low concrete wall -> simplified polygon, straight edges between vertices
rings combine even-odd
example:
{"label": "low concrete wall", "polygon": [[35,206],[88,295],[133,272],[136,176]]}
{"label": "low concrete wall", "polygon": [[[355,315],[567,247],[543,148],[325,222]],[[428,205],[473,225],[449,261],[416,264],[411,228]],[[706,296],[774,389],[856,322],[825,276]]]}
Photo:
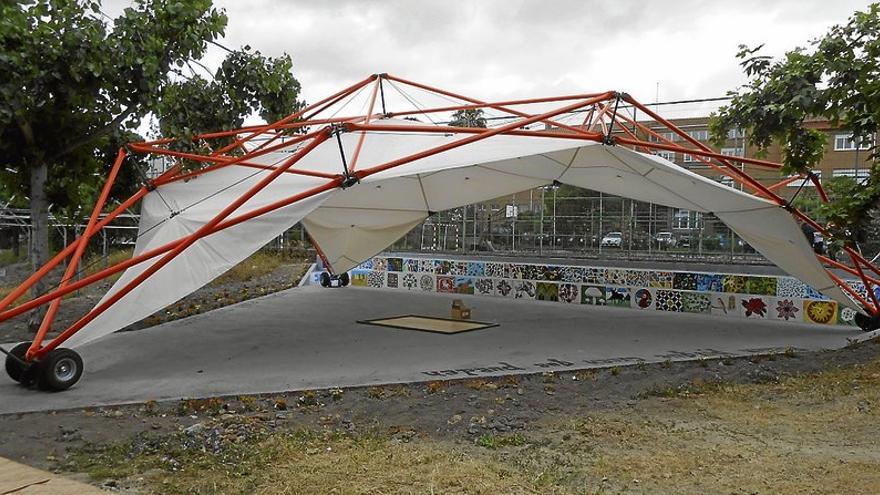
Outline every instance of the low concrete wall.
{"label": "low concrete wall", "polygon": [[[529,300],[543,300],[549,303],[627,307],[640,311],[664,311],[702,313],[721,317],[770,320],[825,325],[853,326],[854,311],[827,298],[793,277],[755,274],[694,271],[529,263],[420,257],[376,256],[350,272],[352,285],[397,290],[410,290]],[[864,293],[865,288],[859,281],[849,281],[851,286]],[[317,282],[318,271],[308,275]]]}

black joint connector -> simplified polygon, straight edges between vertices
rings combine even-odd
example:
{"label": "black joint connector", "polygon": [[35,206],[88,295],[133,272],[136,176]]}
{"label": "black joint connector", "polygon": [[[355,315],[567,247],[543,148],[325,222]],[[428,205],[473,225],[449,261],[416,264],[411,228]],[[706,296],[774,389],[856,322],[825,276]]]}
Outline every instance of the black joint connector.
{"label": "black joint connector", "polygon": [[610,135],[605,135],[602,141],[604,145],[613,146],[617,145],[616,144],[616,139],[614,136]]}
{"label": "black joint connector", "polygon": [[552,186],[557,187],[563,186],[561,182],[557,180],[553,180],[552,185]]}
{"label": "black joint connector", "polygon": [[617,96],[623,100],[627,101],[631,98],[629,94],[625,92],[619,92]]}
{"label": "black joint connector", "polygon": [[151,192],[157,189],[155,182],[151,180],[147,180],[144,185],[147,190]]}
{"label": "black joint connector", "polygon": [[782,205],[782,206],[786,211],[793,212],[794,209],[791,203],[787,202]]}
{"label": "black joint connector", "polygon": [[346,174],[343,178],[340,186],[344,189],[348,188],[359,183],[359,178],[354,175]]}
{"label": "black joint connector", "polygon": [[179,212],[181,211],[172,211],[169,217],[169,218],[173,218],[181,213]]}

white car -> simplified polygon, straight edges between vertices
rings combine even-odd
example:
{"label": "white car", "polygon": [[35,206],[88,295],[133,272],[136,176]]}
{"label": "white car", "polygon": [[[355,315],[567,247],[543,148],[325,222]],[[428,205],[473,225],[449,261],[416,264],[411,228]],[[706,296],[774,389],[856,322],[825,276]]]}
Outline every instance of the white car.
{"label": "white car", "polygon": [[622,232],[609,232],[602,238],[601,243],[601,247],[615,247],[620,248],[622,245]]}
{"label": "white car", "polygon": [[655,239],[658,247],[663,248],[669,248],[674,247],[678,244],[672,232],[666,232],[660,232],[656,235]]}

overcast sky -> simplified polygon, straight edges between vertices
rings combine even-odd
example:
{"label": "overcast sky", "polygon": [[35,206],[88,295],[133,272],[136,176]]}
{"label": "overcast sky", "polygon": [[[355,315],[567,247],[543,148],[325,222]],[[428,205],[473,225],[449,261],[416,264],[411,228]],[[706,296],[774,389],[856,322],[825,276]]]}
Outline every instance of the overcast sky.
{"label": "overcast sky", "polygon": [[[248,44],[268,55],[291,53],[306,101],[313,102],[372,73],[386,72],[484,99],[500,99],[616,89],[626,91],[644,102],[654,101],[658,82],[660,101],[719,96],[745,82],[734,56],[739,44],[766,44],[766,54],[777,55],[809,41],[868,5],[869,1],[839,0],[738,0],[729,2],[684,0],[673,1],[481,0],[477,1],[261,0],[240,1],[214,0],[230,17],[224,44],[235,47]],[[112,14],[130,1],[105,0],[105,9]],[[216,49],[208,59],[213,66],[222,55]]]}

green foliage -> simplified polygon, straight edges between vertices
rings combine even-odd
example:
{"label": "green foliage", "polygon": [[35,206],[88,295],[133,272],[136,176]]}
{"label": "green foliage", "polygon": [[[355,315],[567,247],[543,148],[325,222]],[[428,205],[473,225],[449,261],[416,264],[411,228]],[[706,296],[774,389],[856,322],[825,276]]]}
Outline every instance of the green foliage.
{"label": "green foliage", "polygon": [[[247,47],[230,52],[210,81],[192,74],[192,64],[204,55],[209,44],[223,35],[227,21],[226,14],[212,6],[212,0],[138,0],[115,19],[109,19],[101,12],[100,1],[66,0],[29,0],[0,3],[0,118],[0,193],[24,202],[31,168],[43,163],[49,167],[49,178],[45,187],[54,212],[66,207],[71,213],[92,201],[120,145],[141,138],[132,132],[149,113],[157,116],[165,136],[188,138],[197,132],[238,127],[246,116],[255,113],[270,121],[299,109],[299,85],[291,74],[292,62],[287,54],[277,58],[265,57]],[[124,176],[114,192],[118,196],[130,194],[138,176]],[[127,162],[126,171],[134,171],[133,163]]]}
{"label": "green foliage", "polygon": [[458,110],[453,114],[452,119],[449,123],[450,126],[460,127],[487,128],[487,123],[482,109],[465,109],[463,110]]}
{"label": "green foliage", "polygon": [[[734,99],[711,119],[710,130],[714,141],[722,143],[730,129],[746,128],[749,143],[765,151],[774,141],[783,147],[784,174],[808,172],[823,158],[826,138],[824,134],[807,126],[804,122],[812,118],[825,118],[833,124],[852,131],[856,140],[873,142],[880,122],[880,45],[880,4],[871,4],[865,12],[857,12],[843,25],[835,25],[823,36],[811,42],[809,48],[799,47],[787,53],[779,60],[758,54],[763,45],[753,48],[741,46],[738,55],[745,73],[750,78],[748,84],[738,91],[729,93]],[[880,170],[875,164],[864,184],[853,184],[831,204],[823,208],[824,215],[841,233],[843,228],[856,226],[869,219],[871,210],[880,203]],[[877,158],[879,148],[872,146],[872,157]]]}

